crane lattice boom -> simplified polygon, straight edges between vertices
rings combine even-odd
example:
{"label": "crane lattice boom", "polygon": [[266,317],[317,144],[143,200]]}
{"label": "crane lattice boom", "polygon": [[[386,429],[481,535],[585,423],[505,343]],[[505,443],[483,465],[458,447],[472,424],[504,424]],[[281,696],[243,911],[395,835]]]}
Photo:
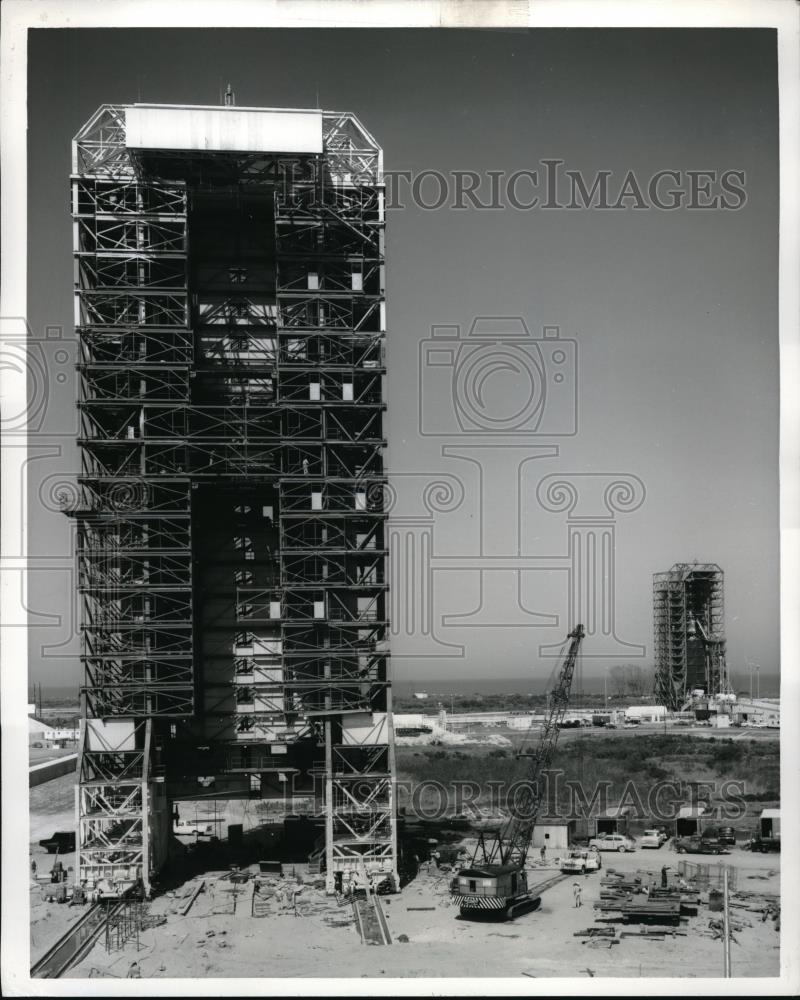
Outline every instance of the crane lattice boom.
{"label": "crane lattice boom", "polygon": [[473,866],[479,863],[524,866],[542,799],[542,777],[551,765],[557,743],[560,726],[568,706],[572,682],[579,650],[585,633],[582,625],[577,625],[567,636],[570,641],[555,687],[551,693],[538,743],[532,752],[521,751],[517,756],[527,759],[529,763],[524,781],[516,791],[511,808],[511,815],[501,830],[490,837],[481,834],[472,861]]}

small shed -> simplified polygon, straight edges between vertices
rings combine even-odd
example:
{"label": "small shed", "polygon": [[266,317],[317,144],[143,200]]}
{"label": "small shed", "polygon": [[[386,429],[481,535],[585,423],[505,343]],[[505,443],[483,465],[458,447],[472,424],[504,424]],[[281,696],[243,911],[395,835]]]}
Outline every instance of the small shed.
{"label": "small shed", "polygon": [[675,821],[675,834],[679,837],[695,836],[701,832],[701,821],[714,814],[708,803],[700,802],[695,804],[681,807]]}
{"label": "small shed", "polygon": [[780,840],[780,810],[775,808],[769,808],[763,810],[760,816],[759,823],[759,831],[762,839],[769,839]]}
{"label": "small shed", "polygon": [[627,834],[628,830],[629,820],[633,813],[633,808],[629,806],[610,806],[604,812],[597,815],[590,824],[590,838],[602,834]]}
{"label": "small shed", "polygon": [[576,825],[575,820],[557,818],[552,820],[538,820],[534,827],[531,845],[533,851],[541,850],[543,846],[548,849],[563,850],[568,848],[572,842]]}

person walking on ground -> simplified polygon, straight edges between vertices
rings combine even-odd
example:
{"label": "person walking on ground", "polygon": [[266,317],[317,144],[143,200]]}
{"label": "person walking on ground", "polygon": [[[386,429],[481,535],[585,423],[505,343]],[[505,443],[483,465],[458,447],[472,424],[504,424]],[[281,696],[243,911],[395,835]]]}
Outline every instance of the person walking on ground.
{"label": "person walking on ground", "polygon": [[574,907],[578,908],[582,907],[582,890],[581,886],[579,882],[574,882],[573,885]]}
{"label": "person walking on ground", "polygon": [[540,859],[542,863],[544,863],[546,859],[546,845],[543,844],[540,850]]}
{"label": "person walking on ground", "polygon": [[33,878],[35,879],[37,871],[37,864],[35,859],[31,859],[31,873]]}
{"label": "person walking on ground", "polygon": [[667,889],[667,872],[670,866],[663,866],[661,870],[661,889]]}

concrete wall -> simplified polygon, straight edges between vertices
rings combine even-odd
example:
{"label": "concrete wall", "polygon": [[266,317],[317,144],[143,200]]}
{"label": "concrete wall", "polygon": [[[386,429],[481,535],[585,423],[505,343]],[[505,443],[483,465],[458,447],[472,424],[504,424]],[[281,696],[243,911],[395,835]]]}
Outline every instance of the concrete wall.
{"label": "concrete wall", "polygon": [[34,787],[61,776],[75,771],[77,764],[77,754],[58,758],[54,760],[31,766],[29,770],[29,787]]}

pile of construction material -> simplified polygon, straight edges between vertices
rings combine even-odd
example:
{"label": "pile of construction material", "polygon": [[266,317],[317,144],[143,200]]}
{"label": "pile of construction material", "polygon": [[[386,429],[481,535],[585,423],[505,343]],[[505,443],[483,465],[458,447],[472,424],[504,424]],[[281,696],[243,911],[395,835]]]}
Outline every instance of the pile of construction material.
{"label": "pile of construction material", "polygon": [[679,925],[681,917],[696,916],[699,899],[696,891],[681,880],[674,877],[660,880],[650,872],[640,872],[625,874],[613,870],[607,871],[601,882],[600,901],[594,904],[596,909],[604,915],[605,919],[620,920],[626,923],[634,922]]}
{"label": "pile of construction material", "polygon": [[[610,948],[624,938],[651,941],[663,941],[669,937],[687,936],[688,929],[678,929],[691,918],[699,917],[701,905],[708,908],[707,919],[692,924],[690,933],[719,941],[724,939],[723,891],[709,885],[702,892],[677,872],[656,874],[641,870],[623,873],[612,869],[606,871],[600,885],[600,900],[594,904],[597,925],[575,933],[589,948]],[[767,893],[734,891],[729,894],[729,928],[731,941],[739,945],[738,933],[755,926],[753,920],[759,917],[762,922],[771,921],[777,932],[780,928],[780,905],[778,896]],[[636,930],[622,930],[619,934],[614,926],[616,922],[642,925]]]}

